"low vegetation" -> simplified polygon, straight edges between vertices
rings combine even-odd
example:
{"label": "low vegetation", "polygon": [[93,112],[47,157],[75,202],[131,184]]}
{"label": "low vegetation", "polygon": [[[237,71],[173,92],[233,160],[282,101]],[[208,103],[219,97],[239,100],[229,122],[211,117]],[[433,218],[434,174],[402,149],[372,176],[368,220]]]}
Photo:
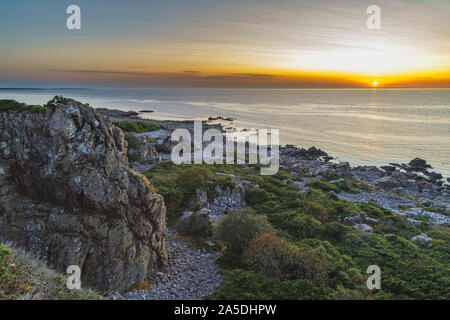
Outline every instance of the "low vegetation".
{"label": "low vegetation", "polygon": [[[184,210],[188,209],[194,211],[200,209],[197,204],[192,203],[195,197],[197,189],[205,190],[210,200],[214,199],[218,195],[214,187],[219,186],[223,189],[235,186],[229,177],[223,176],[216,176],[213,172],[224,172],[225,166],[182,165],[176,165],[170,161],[153,166],[151,170],[144,172],[144,174],[149,180],[152,185],[156,188],[158,193],[164,196],[167,209],[168,222],[170,224],[174,223]],[[211,182],[208,185],[207,181]]]}
{"label": "low vegetation", "polygon": [[5,111],[17,111],[21,112],[26,111],[33,113],[45,112],[45,107],[40,105],[28,105],[24,103],[17,102],[16,100],[6,99],[2,99],[4,100],[0,100],[0,112]]}
{"label": "low vegetation", "polygon": [[125,132],[141,133],[146,132],[150,132],[155,131],[161,129],[161,127],[157,125],[148,122],[142,121],[115,121],[117,122],[113,122],[113,124],[121,129]]}
{"label": "low vegetation", "polygon": [[54,300],[98,300],[104,298],[94,291],[89,289],[69,290],[66,285],[67,281],[67,277],[47,268],[45,264],[21,249],[12,247],[10,245],[0,244],[0,300],[33,300],[37,299]]}
{"label": "low vegetation", "polygon": [[[215,299],[449,299],[450,271],[450,234],[447,226],[439,227],[431,224],[426,219],[418,226],[409,225],[404,218],[371,202],[356,204],[329,195],[329,191],[359,192],[358,182],[349,180],[331,183],[325,181],[309,184],[309,195],[302,194],[297,186],[286,183],[286,179],[294,179],[290,173],[282,170],[275,176],[260,176],[256,167],[221,165],[189,165],[179,166],[169,163],[163,163],[155,166],[145,174],[160,193],[165,196],[169,216],[176,217],[193,201],[196,189],[205,189],[211,198],[215,198],[214,189],[219,183],[225,186],[232,182],[224,177],[214,176],[215,172],[229,173],[252,183],[246,194],[247,209],[242,212],[231,212],[215,227],[215,240],[224,253],[217,263],[227,272],[224,281],[210,298]],[[369,265],[378,265],[381,269],[382,290],[369,291],[365,283],[368,276],[366,270]],[[374,229],[373,234],[354,229],[353,223],[345,222],[345,217],[358,217],[364,220],[365,216],[378,219],[378,223],[368,222]],[[423,232],[433,238],[433,246],[429,248],[410,241],[411,237]]]}

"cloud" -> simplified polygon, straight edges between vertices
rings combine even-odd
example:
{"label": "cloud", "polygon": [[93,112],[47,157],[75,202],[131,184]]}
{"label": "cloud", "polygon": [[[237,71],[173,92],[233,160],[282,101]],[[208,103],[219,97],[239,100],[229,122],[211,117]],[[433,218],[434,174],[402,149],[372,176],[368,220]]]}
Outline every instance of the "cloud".
{"label": "cloud", "polygon": [[[324,87],[361,87],[363,84],[343,76],[335,76],[315,74],[284,75],[265,73],[204,73],[199,71],[187,70],[180,72],[143,72],[112,70],[82,69],[50,69],[49,71],[57,73],[66,73],[76,76],[78,80],[84,81],[91,80],[114,82],[126,82],[140,84],[191,86],[220,87],[269,87],[273,88]],[[90,75],[85,77],[82,75]]]}

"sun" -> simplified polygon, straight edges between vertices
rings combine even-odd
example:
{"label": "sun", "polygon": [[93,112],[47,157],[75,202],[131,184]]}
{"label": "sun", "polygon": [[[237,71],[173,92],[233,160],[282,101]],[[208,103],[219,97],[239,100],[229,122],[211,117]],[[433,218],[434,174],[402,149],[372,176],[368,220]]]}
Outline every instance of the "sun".
{"label": "sun", "polygon": [[372,85],[375,87],[378,86],[378,81],[374,80],[376,81],[373,81]]}

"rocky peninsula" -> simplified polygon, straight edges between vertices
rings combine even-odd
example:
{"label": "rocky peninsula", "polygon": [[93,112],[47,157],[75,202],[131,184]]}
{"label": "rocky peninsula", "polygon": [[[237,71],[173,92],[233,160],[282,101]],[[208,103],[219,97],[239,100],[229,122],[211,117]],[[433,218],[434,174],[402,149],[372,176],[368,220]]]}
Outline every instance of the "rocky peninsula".
{"label": "rocky peninsula", "polygon": [[[138,112],[102,109],[95,109],[70,99],[56,97],[37,112],[15,108],[0,112],[0,239],[9,240],[31,251],[61,272],[70,264],[80,265],[90,284],[114,299],[200,299],[209,298],[238,299],[244,297],[284,299],[289,298],[302,299],[324,297],[340,299],[350,295],[358,299],[396,297],[427,298],[427,293],[417,293],[429,285],[433,288],[428,294],[444,297],[445,279],[412,280],[414,290],[405,285],[426,261],[443,275],[450,267],[446,255],[450,222],[450,184],[441,174],[434,172],[425,160],[417,158],[406,164],[388,164],[382,167],[370,166],[351,167],[348,162],[339,162],[322,150],[288,145],[280,147],[280,172],[274,177],[259,177],[252,165],[221,166],[177,166],[170,162],[170,153],[175,144],[169,140],[173,130],[181,128],[193,131],[193,121],[152,120]],[[230,250],[232,243],[220,236],[220,229],[236,216],[249,217],[264,226],[239,252]],[[385,295],[373,295],[360,288],[366,262],[382,264],[388,275]],[[277,274],[254,256],[267,238],[284,253],[276,257],[292,256],[289,268]],[[393,252],[400,252],[410,265],[401,283],[391,283],[391,274],[402,262]],[[232,119],[220,117],[203,120],[203,129],[213,128],[224,131],[223,121],[230,127]],[[303,289],[290,296],[278,294],[292,290],[285,287],[276,293],[269,293],[273,286],[290,286],[292,281],[302,281]],[[265,296],[255,296],[254,286],[265,284]],[[313,267],[315,276],[292,272]],[[260,222],[258,216],[267,216],[269,222]],[[324,290],[318,293],[312,289],[316,285]],[[311,259],[307,268],[302,262]],[[317,280],[323,272],[327,275]]]}

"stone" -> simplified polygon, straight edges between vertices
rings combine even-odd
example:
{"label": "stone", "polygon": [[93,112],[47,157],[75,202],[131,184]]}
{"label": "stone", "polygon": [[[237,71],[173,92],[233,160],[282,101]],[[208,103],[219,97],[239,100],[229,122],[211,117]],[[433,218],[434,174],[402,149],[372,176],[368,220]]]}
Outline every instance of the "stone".
{"label": "stone", "polygon": [[366,224],[357,224],[353,225],[353,227],[364,232],[374,233],[374,229],[370,226]]}
{"label": "stone", "polygon": [[208,205],[208,196],[206,191],[201,189],[197,189],[196,192],[195,204],[196,203],[200,203],[203,207],[207,207]]}
{"label": "stone", "polygon": [[375,186],[383,188],[397,188],[402,186],[400,182],[393,177],[391,176],[384,176],[374,181]]}
{"label": "stone", "polygon": [[330,199],[335,200],[339,200],[339,197],[337,195],[334,191],[329,191],[327,194],[327,198]]}
{"label": "stone", "polygon": [[416,180],[412,179],[407,179],[406,182],[406,188],[411,191],[415,191],[418,192],[419,190],[419,188]]}
{"label": "stone", "polygon": [[380,220],[376,218],[366,217],[365,216],[365,220],[368,222],[374,223],[378,223],[379,221]]}
{"label": "stone", "polygon": [[423,171],[427,168],[431,168],[431,166],[426,163],[426,160],[419,158],[415,158],[409,162],[409,166],[415,171]]}
{"label": "stone", "polygon": [[354,215],[356,216],[347,216],[342,219],[344,220],[342,221],[351,223],[355,224],[359,224],[362,223],[362,218],[360,216]]}
{"label": "stone", "polygon": [[416,226],[422,223],[422,221],[409,218],[407,218],[407,223],[411,225]]}
{"label": "stone", "polygon": [[427,172],[424,174],[435,180],[439,180],[443,178],[442,174],[435,172]]}
{"label": "stone", "polygon": [[299,193],[305,196],[307,196],[311,194],[311,192],[309,188],[307,187],[302,188],[299,192],[301,192]]}
{"label": "stone", "polygon": [[183,213],[183,214],[177,221],[174,226],[177,231],[182,234],[196,234],[200,233],[209,234],[211,233],[212,224],[211,215],[211,209],[204,208],[196,212],[187,211]]}
{"label": "stone", "polygon": [[422,234],[415,236],[411,238],[411,241],[416,242],[424,246],[429,248],[432,247],[432,238],[428,237],[425,233],[422,233]]}
{"label": "stone", "polygon": [[351,172],[349,163],[347,162],[341,162],[343,163],[338,163],[336,166],[336,173],[340,176],[345,177],[349,177],[351,176]]}
{"label": "stone", "polygon": [[123,290],[148,277],[167,264],[166,232],[166,210],[163,197],[153,191],[147,180],[128,168],[127,151],[123,132],[105,120],[89,106],[73,101],[63,104],[54,98],[46,108],[46,112],[36,113],[11,111],[0,113],[0,204],[0,240],[8,240],[27,249],[46,261],[59,272],[65,272],[68,265],[78,265],[87,284],[104,291]]}

